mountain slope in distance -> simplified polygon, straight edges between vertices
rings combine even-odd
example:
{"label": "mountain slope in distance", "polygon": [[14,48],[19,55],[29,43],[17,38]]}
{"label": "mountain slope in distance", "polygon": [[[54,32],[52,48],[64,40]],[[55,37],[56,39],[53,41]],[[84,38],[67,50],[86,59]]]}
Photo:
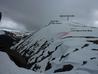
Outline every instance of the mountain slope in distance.
{"label": "mountain slope in distance", "polygon": [[98,33],[98,28],[94,27],[93,27],[82,25],[75,23],[63,22],[57,21],[57,22],[47,26],[36,33],[34,34],[29,35],[25,40],[21,40],[19,43],[12,47],[12,50],[14,50],[21,54],[21,56],[26,57],[27,59],[27,67],[25,67],[34,71],[43,72],[45,72],[47,74],[51,74],[55,73],[59,74],[63,73],[68,74],[74,73],[83,74],[81,73],[90,74],[97,74],[98,72],[98,37],[97,31]]}

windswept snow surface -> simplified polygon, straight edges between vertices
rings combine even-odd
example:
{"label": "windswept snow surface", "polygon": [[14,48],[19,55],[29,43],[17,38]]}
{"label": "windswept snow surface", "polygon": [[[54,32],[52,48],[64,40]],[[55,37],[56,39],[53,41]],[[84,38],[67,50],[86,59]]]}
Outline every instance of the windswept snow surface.
{"label": "windswept snow surface", "polygon": [[41,74],[43,73],[32,72],[34,71],[24,69],[22,68],[17,67],[14,63],[14,62],[11,61],[6,53],[2,52],[0,52],[0,74]]}
{"label": "windswept snow surface", "polygon": [[80,25],[76,23],[62,22],[57,21],[56,23],[51,24],[48,26],[44,28],[38,32],[32,35],[32,34],[28,36],[25,40],[21,40],[19,43],[12,47],[12,49],[17,51],[18,52],[23,56],[29,58],[26,60],[28,60],[27,64],[27,68],[37,72],[43,72],[47,74],[51,74],[55,73],[60,74],[98,74],[98,28],[94,27],[87,26],[83,25]]}

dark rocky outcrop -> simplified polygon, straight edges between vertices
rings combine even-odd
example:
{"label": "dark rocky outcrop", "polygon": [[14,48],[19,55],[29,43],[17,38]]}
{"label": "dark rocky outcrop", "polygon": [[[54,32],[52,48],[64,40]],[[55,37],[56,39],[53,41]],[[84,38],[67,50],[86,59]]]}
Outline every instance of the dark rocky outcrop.
{"label": "dark rocky outcrop", "polygon": [[[20,54],[14,50],[11,50],[10,47],[14,45],[16,43],[20,41],[20,39],[18,38],[16,38],[13,36],[14,34],[10,32],[4,31],[2,30],[2,32],[5,34],[1,34],[0,37],[0,51],[6,52],[12,61],[14,61],[14,62],[17,66],[26,68],[26,65],[27,61],[25,57],[21,56],[21,54]],[[0,31],[0,32],[1,32],[1,31]]]}
{"label": "dark rocky outcrop", "polygon": [[69,71],[73,69],[74,67],[70,64],[66,65],[62,66],[64,67],[58,69],[54,71],[54,73],[61,72]]}
{"label": "dark rocky outcrop", "polygon": [[86,41],[91,42],[95,44],[98,44],[98,40],[88,40]]}
{"label": "dark rocky outcrop", "polygon": [[86,44],[81,47],[82,48],[90,46],[88,45],[90,44]]}
{"label": "dark rocky outcrop", "polygon": [[8,50],[5,51],[8,55],[12,61],[14,61],[15,64],[20,67],[26,68],[27,67],[27,63],[26,58],[22,56],[17,52],[13,50],[8,49]]}
{"label": "dark rocky outcrop", "polygon": [[52,66],[50,62],[48,62],[46,67],[45,70],[45,71],[51,69],[52,67]]}
{"label": "dark rocky outcrop", "polygon": [[14,34],[10,32],[6,31],[0,30],[4,32],[4,34],[1,34],[0,37],[0,49],[10,49],[10,47],[14,45],[14,44],[19,42],[21,40],[18,38],[14,37]]}

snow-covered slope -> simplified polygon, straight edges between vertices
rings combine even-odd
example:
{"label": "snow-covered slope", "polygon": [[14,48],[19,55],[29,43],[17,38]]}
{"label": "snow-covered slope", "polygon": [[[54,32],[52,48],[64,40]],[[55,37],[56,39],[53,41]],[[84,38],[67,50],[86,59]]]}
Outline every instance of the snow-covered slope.
{"label": "snow-covered slope", "polygon": [[42,74],[40,73],[34,72],[30,70],[28,70],[21,68],[18,67],[14,64],[15,63],[11,61],[6,53],[2,52],[0,52],[0,74]]}
{"label": "snow-covered slope", "polygon": [[85,26],[76,23],[72,23],[66,22],[58,21],[46,27],[34,34],[29,35],[25,40],[21,40],[19,43],[12,47],[12,49],[17,51],[18,52],[23,56],[27,58],[27,67],[28,69],[32,69],[33,71],[44,72],[47,74],[57,73],[58,74],[84,74],[82,73],[89,74],[98,74],[98,28],[94,27],[87,26],[83,25]]}

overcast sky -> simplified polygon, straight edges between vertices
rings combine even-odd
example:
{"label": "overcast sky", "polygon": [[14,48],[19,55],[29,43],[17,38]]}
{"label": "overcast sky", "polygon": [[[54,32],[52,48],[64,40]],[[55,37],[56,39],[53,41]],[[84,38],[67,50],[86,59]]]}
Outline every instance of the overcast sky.
{"label": "overcast sky", "polygon": [[[11,24],[15,23],[14,25],[13,27],[10,28],[15,28],[20,26],[20,29],[25,29],[29,31],[37,30],[48,24],[50,20],[55,18],[56,19],[61,14],[74,14],[76,17],[72,19],[75,20],[79,22],[84,24],[88,24],[97,26],[98,22],[98,0],[0,0],[0,11],[3,12],[3,16],[8,18],[10,18],[5,20],[10,21],[12,22],[10,22]],[[17,24],[19,25],[15,25],[15,24]],[[9,25],[7,26],[12,26],[10,25]]]}

